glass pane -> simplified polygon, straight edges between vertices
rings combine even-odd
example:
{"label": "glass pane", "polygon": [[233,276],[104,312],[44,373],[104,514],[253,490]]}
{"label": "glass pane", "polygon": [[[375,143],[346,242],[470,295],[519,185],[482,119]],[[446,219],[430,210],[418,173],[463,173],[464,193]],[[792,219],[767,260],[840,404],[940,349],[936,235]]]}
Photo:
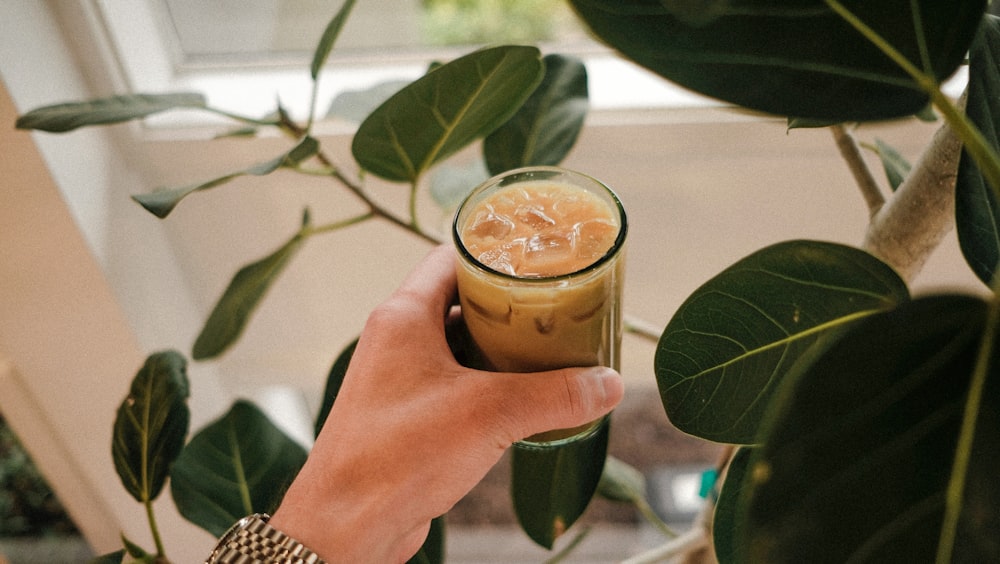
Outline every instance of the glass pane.
{"label": "glass pane", "polygon": [[[562,0],[381,0],[357,2],[337,44],[335,54],[357,54],[389,56],[430,47],[508,43],[539,43],[577,41],[586,37],[567,3]],[[341,4],[327,0],[161,0],[166,28],[174,36],[179,47],[181,63],[207,64],[226,62],[275,62],[306,59],[311,55],[322,32]]]}

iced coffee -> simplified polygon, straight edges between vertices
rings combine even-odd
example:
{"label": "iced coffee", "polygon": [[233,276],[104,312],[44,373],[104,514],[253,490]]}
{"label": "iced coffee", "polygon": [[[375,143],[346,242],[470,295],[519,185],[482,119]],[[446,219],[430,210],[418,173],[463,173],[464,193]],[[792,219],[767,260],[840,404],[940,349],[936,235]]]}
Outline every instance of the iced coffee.
{"label": "iced coffee", "polygon": [[[603,365],[619,369],[621,329],[621,297],[624,269],[625,215],[617,195],[597,180],[575,172],[553,167],[522,168],[491,179],[473,191],[459,209],[454,222],[454,235],[459,257],[457,270],[459,294],[464,319],[476,347],[481,367],[493,371],[532,372],[565,367]],[[563,444],[589,435],[597,429],[599,421],[579,428],[556,430],[531,437],[525,444],[544,446]]]}

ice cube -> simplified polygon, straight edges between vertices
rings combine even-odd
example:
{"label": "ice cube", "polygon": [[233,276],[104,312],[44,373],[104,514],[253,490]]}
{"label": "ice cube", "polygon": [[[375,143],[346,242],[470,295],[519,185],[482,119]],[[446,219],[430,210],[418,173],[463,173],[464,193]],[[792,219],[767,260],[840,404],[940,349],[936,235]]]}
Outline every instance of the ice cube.
{"label": "ice cube", "polygon": [[503,215],[490,211],[483,211],[476,215],[467,232],[472,235],[483,239],[490,238],[499,240],[504,238],[511,233],[515,226],[514,221]]}
{"label": "ice cube", "polygon": [[577,252],[581,258],[591,257],[595,259],[607,252],[613,245],[618,229],[617,225],[604,219],[594,219],[577,223],[574,228],[577,235]]}
{"label": "ice cube", "polygon": [[555,225],[556,221],[547,215],[542,207],[533,205],[521,205],[515,211],[514,216],[517,220],[533,229],[533,230],[538,231]]}
{"label": "ice cube", "polygon": [[573,269],[565,264],[575,255],[575,233],[570,229],[569,231],[550,231],[533,235],[526,242],[523,254],[524,261],[520,270],[522,276],[549,276],[570,273]]}
{"label": "ice cube", "polygon": [[555,315],[551,312],[535,317],[534,322],[537,332],[544,335],[549,333],[554,329],[555,321]]}
{"label": "ice cube", "polygon": [[512,255],[506,247],[495,247],[484,252],[479,255],[478,259],[481,264],[485,265],[494,270],[512,275],[516,274],[514,267],[511,262]]}

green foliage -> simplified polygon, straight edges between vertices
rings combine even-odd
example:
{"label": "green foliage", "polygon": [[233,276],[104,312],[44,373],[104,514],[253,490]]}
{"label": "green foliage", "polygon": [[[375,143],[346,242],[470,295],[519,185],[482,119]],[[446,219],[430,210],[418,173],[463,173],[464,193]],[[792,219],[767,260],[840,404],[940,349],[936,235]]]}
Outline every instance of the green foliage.
{"label": "green foliage", "polygon": [[[974,272],[983,282],[990,284],[1000,263],[1000,208],[994,187],[990,186],[970,153],[965,152],[960,163],[956,191],[956,229],[964,256]],[[996,72],[997,60],[1000,55],[1000,20],[990,15],[985,20],[970,52],[970,75],[966,105],[966,113],[993,147],[1000,146],[1000,75]]]}
{"label": "green foliage", "polygon": [[[984,333],[988,305],[979,299],[960,296],[939,296],[921,299],[863,321],[840,340],[814,355],[789,377],[770,415],[762,447],[755,450],[744,484],[742,530],[737,545],[744,548],[736,562],[922,562],[943,549],[944,561],[975,562],[995,561],[1000,552],[996,532],[1000,526],[1000,483],[996,479],[996,465],[1000,460],[997,407],[1000,403],[996,352],[981,358],[979,349],[996,350],[996,334]],[[971,417],[976,456],[967,470],[955,465],[962,428]],[[955,479],[965,484],[958,492],[962,509],[959,519],[951,524],[943,517]],[[987,371],[991,384],[976,402],[971,393],[976,370]],[[953,548],[941,540],[952,534]]]}
{"label": "green foliage", "polygon": [[900,186],[912,168],[909,162],[895,149],[883,141],[876,139],[873,149],[880,158],[891,189],[894,191]]}
{"label": "green foliage", "polygon": [[368,171],[389,180],[414,184],[428,168],[477,139],[488,134],[506,121],[516,112],[542,79],[544,72],[539,51],[533,47],[503,46],[477,51],[435,69],[392,96],[371,114],[359,127],[353,138],[352,152],[358,163]]}
{"label": "green foliage", "polygon": [[114,426],[112,452],[115,467],[127,491],[138,501],[147,503],[158,496],[170,472],[170,468],[183,446],[188,428],[190,416],[186,402],[189,392],[185,359],[175,351],[163,351],[149,356],[131,384],[130,392],[119,407]]}
{"label": "green foliage", "polygon": [[306,230],[310,227],[308,212],[304,212],[301,229],[278,249],[266,257],[243,267],[235,274],[220,300],[215,306],[193,346],[192,355],[195,360],[202,360],[218,356],[233,344],[242,333],[251,315],[266,293],[290,262],[304,243]]}
{"label": "green foliage", "polygon": [[908,291],[902,280],[887,266],[861,250],[837,244],[808,241],[794,241],[770,246],[742,259],[697,289],[679,308],[661,336],[654,361],[661,396],[671,423],[685,432],[713,441],[742,444],[756,443],[759,423],[769,408],[770,400],[798,359],[809,348],[855,321],[908,300]]}
{"label": "green foliage", "polygon": [[525,533],[539,545],[551,549],[555,541],[572,526],[582,514],[593,497],[601,478],[606,457],[610,426],[605,422],[593,435],[557,448],[540,448],[515,446],[512,452],[512,491],[515,513]]}
{"label": "green foliage", "polygon": [[318,79],[320,71],[325,64],[329,55],[333,48],[336,41],[355,3],[355,0],[346,0],[333,18],[329,23],[326,28],[315,51],[310,68],[310,74],[314,82]]}
{"label": "green foliage", "polygon": [[203,95],[196,93],[173,93],[169,94],[143,94],[123,95],[83,102],[74,102],[48,106],[31,111],[19,117],[15,127],[22,129],[32,129],[58,133],[70,131],[80,127],[119,123],[141,118],[164,111],[181,108],[205,108],[206,103]]}
{"label": "green foliage", "polygon": [[747,485],[747,475],[753,450],[748,447],[742,447],[737,450],[730,460],[723,485],[715,509],[713,521],[713,543],[718,561],[724,563],[737,562],[742,552],[740,535],[742,531],[742,523],[738,512],[744,489]]}
{"label": "green foliage", "polygon": [[183,198],[195,192],[209,189],[226,183],[241,176],[265,176],[283,167],[295,167],[304,160],[314,155],[318,149],[318,144],[316,140],[307,136],[302,139],[293,149],[271,160],[261,163],[240,171],[227,174],[211,180],[177,188],[162,188],[147,194],[133,196],[134,200],[159,218],[165,218]]}
{"label": "green foliage", "polygon": [[219,537],[236,521],[249,514],[272,511],[306,459],[306,450],[282,432],[253,404],[240,400],[226,414],[197,433],[184,448],[174,465],[171,475],[171,494],[178,509],[185,518]]}
{"label": "green foliage", "polygon": [[522,166],[557,165],[563,161],[573,147],[582,128],[588,109],[588,89],[586,69],[582,61],[574,58],[553,54],[543,57],[545,68],[543,80],[524,103],[516,115],[484,139],[483,151],[489,172],[492,176]]}
{"label": "green foliage", "polygon": [[[634,0],[620,4],[595,0],[571,0],[578,13],[600,38],[632,60],[669,79],[695,91],[753,109],[784,116],[842,121],[874,120],[911,115],[925,107],[930,99],[909,74],[831,8],[832,2],[813,0],[790,3],[784,0],[747,0],[736,6],[724,1],[664,2],[660,0]],[[969,43],[986,6],[984,0],[888,0],[869,2],[855,0],[842,2],[855,17],[877,33],[909,61],[941,82],[950,76],[964,60]]]}
{"label": "green foliage", "polygon": [[32,535],[71,534],[76,532],[76,528],[43,476],[6,421],[0,415],[0,538]]}
{"label": "green foliage", "polygon": [[554,39],[564,25],[573,21],[562,0],[423,0],[421,24],[424,39],[428,44],[443,45],[495,44],[510,43],[537,43]]}

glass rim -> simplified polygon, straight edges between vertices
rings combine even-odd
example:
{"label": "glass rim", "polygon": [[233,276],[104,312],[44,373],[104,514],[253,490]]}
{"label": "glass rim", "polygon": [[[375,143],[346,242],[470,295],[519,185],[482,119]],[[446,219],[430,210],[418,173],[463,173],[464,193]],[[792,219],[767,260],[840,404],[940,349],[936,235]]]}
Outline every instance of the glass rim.
{"label": "glass rim", "polygon": [[[614,258],[623,249],[626,238],[628,223],[624,207],[618,195],[605,183],[587,174],[571,169],[553,166],[528,166],[510,170],[487,179],[468,193],[456,210],[452,223],[452,236],[459,254],[468,264],[485,273],[519,283],[540,284],[562,281],[583,276],[599,269]],[[474,195],[492,186],[496,186],[509,177],[530,172],[540,172],[575,175],[586,179],[601,187],[609,195],[617,210],[620,221],[619,230],[611,247],[600,257],[589,265],[569,273],[546,276],[523,277],[496,270],[484,264],[470,253],[461,238],[458,225],[461,214]]]}

